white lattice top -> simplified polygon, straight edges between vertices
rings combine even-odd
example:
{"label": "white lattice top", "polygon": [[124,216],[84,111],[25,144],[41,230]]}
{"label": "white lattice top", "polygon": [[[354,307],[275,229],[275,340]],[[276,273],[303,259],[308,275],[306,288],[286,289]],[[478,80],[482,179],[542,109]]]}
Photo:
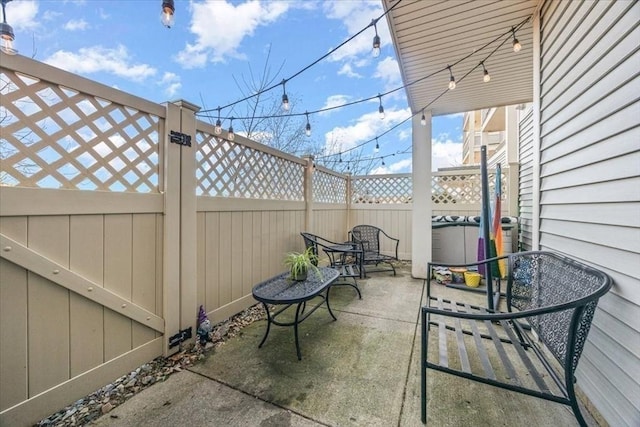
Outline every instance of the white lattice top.
{"label": "white lattice top", "polygon": [[412,203],[412,180],[410,174],[399,175],[360,177],[354,177],[352,181],[352,203],[381,203],[385,204],[404,203]]}
{"label": "white lattice top", "polygon": [[[352,203],[371,203],[394,204],[412,203],[412,179],[411,174],[400,174],[396,175],[365,176],[352,177]],[[449,204],[453,203],[461,205],[470,204],[481,204],[482,189],[481,184],[481,177],[478,170],[472,171],[462,171],[458,173],[446,172],[435,172],[432,176],[431,182],[432,186],[432,199],[434,204]],[[495,172],[489,172],[490,191],[493,192],[495,181]],[[508,185],[506,172],[503,168],[502,181],[502,188],[506,190]],[[507,191],[503,191],[502,200],[506,200]]]}
{"label": "white lattice top", "polygon": [[327,173],[316,169],[313,176],[313,198],[314,202],[327,203],[347,203],[347,181],[345,177]]}
{"label": "white lattice top", "polygon": [[158,139],[163,120],[155,115],[55,84],[4,69],[0,69],[0,92],[2,96],[0,111],[0,160],[2,164],[0,171],[0,185],[29,187],[149,193],[158,191],[159,159]]}
{"label": "white lattice top", "polygon": [[304,200],[303,183],[304,167],[300,164],[245,145],[229,141],[206,132],[198,131],[196,137],[198,148],[196,156],[196,177],[197,183],[196,194],[208,196],[247,198],[300,201]]}

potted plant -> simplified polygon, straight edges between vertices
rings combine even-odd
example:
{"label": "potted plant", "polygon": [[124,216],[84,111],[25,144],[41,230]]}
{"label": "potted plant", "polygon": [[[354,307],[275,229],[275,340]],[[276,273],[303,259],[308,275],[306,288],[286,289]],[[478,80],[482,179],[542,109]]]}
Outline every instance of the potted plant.
{"label": "potted plant", "polygon": [[314,271],[321,278],[321,273],[317,266],[318,261],[318,257],[314,252],[311,246],[301,253],[297,252],[290,252],[286,254],[284,261],[284,265],[290,269],[291,279],[298,281],[303,281],[307,279],[309,270]]}

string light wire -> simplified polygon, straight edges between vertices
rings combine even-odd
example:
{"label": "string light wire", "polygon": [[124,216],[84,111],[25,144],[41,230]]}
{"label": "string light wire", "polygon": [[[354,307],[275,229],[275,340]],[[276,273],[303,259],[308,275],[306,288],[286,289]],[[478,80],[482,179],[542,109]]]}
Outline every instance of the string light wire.
{"label": "string light wire", "polygon": [[[374,25],[375,22],[384,17],[398,6],[403,1],[399,0],[390,7],[390,8],[382,13],[379,17],[375,19],[369,24],[334,48],[330,50],[325,54],[300,70],[284,80],[285,82],[293,79],[317,64],[331,55],[345,45],[350,42],[369,28]],[[222,109],[226,109],[235,105],[253,98],[262,94],[270,91],[282,84],[282,82],[272,85],[267,88],[221,107]],[[213,110],[201,110],[202,113],[206,113]]]}
{"label": "string light wire", "polygon": [[[508,34],[509,38],[503,40],[499,47],[503,46],[506,41],[510,39],[513,28],[517,31],[531,19],[531,15],[517,25],[488,42],[484,45],[456,61],[444,67],[408,83],[379,94],[349,102],[324,108],[308,111],[305,113],[297,113],[242,117],[234,116],[235,119],[245,120],[252,119],[263,119],[304,116],[307,113],[312,115],[330,111],[340,109],[375,100],[409,87],[443,72],[447,72],[449,67],[453,67],[496,42]],[[249,96],[244,99],[222,107],[217,107],[223,109],[268,91],[270,89],[266,89],[256,94]],[[199,117],[211,117],[208,113],[217,109],[205,109],[195,114]],[[484,62],[496,52],[496,48],[481,62]],[[282,82],[271,87],[276,87],[281,86]],[[481,65],[479,63],[474,69]],[[296,75],[300,74],[299,71]],[[461,81],[460,78],[457,82]]]}

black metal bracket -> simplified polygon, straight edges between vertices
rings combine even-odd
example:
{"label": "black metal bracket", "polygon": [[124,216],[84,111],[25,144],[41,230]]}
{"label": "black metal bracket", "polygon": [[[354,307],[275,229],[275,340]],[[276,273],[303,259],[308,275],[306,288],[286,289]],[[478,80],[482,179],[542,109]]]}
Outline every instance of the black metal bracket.
{"label": "black metal bracket", "polygon": [[189,339],[192,337],[192,327],[189,327],[185,329],[180,331],[176,334],[170,337],[169,340],[169,348],[172,348]]}
{"label": "black metal bracket", "polygon": [[170,142],[185,146],[191,147],[191,136],[183,133],[178,132],[171,130],[170,133]]}

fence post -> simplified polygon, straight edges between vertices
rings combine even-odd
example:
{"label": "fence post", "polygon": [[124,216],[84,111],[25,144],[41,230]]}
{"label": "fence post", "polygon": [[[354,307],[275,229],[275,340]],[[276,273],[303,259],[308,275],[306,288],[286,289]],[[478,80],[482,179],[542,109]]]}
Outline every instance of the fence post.
{"label": "fence post", "polygon": [[164,133],[164,151],[165,155],[164,180],[165,201],[164,226],[163,281],[163,311],[165,323],[164,355],[177,351],[179,347],[169,348],[169,341],[172,336],[190,327],[194,337],[197,317],[196,256],[196,226],[195,161],[197,148],[196,137],[196,122],[195,113],[199,110],[198,106],[182,100],[165,104],[167,112]]}
{"label": "fence post", "polygon": [[348,233],[352,227],[351,218],[352,196],[353,198],[352,176],[351,172],[346,172],[346,201],[347,207],[346,211],[347,213],[346,224],[347,228],[346,232]]}
{"label": "fence post", "polygon": [[306,155],[302,157],[306,162],[303,182],[304,192],[303,192],[305,204],[305,231],[315,233],[313,221],[313,183],[314,161],[314,157],[311,155]]}

